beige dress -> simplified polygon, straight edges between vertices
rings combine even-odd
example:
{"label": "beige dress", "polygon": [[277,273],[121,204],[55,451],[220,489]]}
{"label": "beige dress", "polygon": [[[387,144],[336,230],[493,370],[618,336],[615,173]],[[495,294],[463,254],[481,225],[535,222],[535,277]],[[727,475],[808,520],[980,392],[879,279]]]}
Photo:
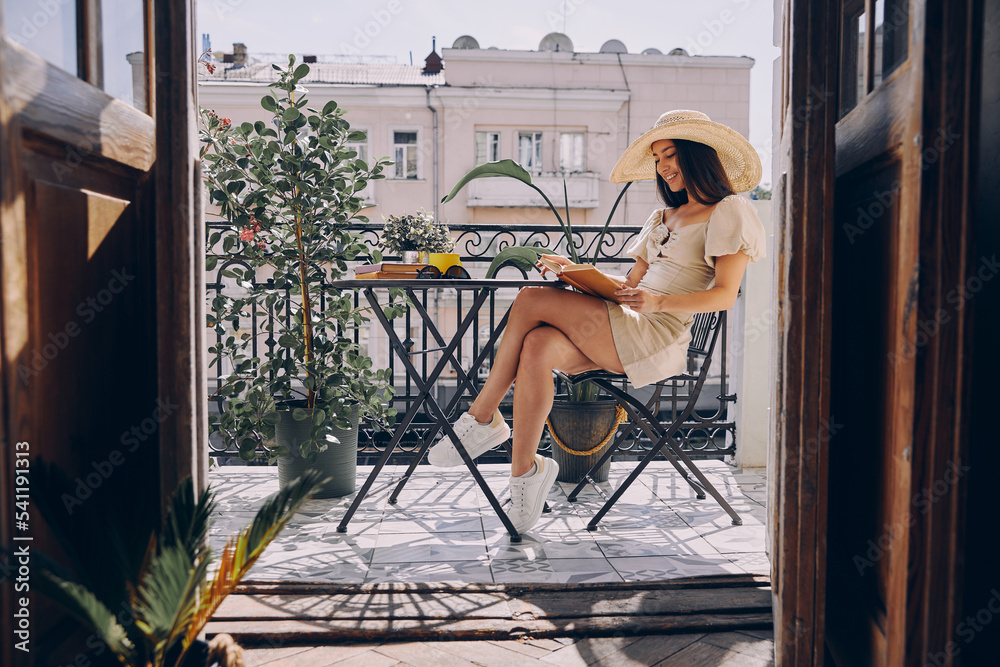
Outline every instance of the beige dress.
{"label": "beige dress", "polygon": [[[661,294],[682,294],[706,290],[713,286],[715,277],[714,258],[741,251],[748,255],[752,264],[765,256],[765,231],[751,203],[742,196],[732,195],[723,199],[714,209],[708,221],[686,225],[671,233],[663,223],[663,208],[654,211],[626,253],[631,257],[644,259],[650,266],[639,284],[640,288]],[[631,384],[635,387],[641,387],[685,371],[693,315],[688,313],[639,313],[609,301],[607,305],[616,349]]]}

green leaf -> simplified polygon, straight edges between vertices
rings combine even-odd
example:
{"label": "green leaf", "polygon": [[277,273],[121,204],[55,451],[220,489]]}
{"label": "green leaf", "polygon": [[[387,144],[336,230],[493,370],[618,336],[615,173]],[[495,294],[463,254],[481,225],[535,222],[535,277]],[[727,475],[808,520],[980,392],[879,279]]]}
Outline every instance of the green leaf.
{"label": "green leaf", "polygon": [[326,415],[325,410],[317,408],[313,416],[313,424],[318,425],[322,424],[326,420]]}
{"label": "green leaf", "polygon": [[309,418],[309,413],[305,409],[301,408],[295,408],[292,412],[293,418],[297,421],[301,421],[305,420]]}
{"label": "green leaf", "polygon": [[336,110],[338,106],[336,102],[331,100],[325,104],[322,111],[323,115],[328,115],[332,113]]}
{"label": "green leaf", "polygon": [[288,107],[284,112],[281,117],[283,121],[288,122],[294,121],[296,119],[302,114],[297,108],[293,107]]}
{"label": "green leaf", "polygon": [[519,180],[528,185],[532,185],[531,176],[518,162],[508,159],[486,163],[471,170],[457,183],[449,194],[441,200],[443,204],[452,200],[465,185],[475,179],[487,177],[498,177],[505,176]]}
{"label": "green leaf", "polygon": [[293,76],[297,81],[303,78],[309,73],[310,69],[308,65],[302,62],[294,71]]}
{"label": "green leaf", "polygon": [[78,583],[65,580],[43,567],[38,576],[32,579],[32,587],[50,598],[89,628],[117,655],[126,659],[132,657],[133,647],[128,638],[125,630],[117,621],[114,614],[87,589]]}
{"label": "green leaf", "polygon": [[487,270],[486,275],[487,279],[493,278],[502,265],[506,264],[510,264],[523,271],[527,272],[534,268],[539,256],[551,253],[546,248],[536,248],[524,246],[510,246],[500,251],[491,262]]}
{"label": "green leaf", "polygon": [[281,415],[275,411],[271,411],[273,412],[268,412],[263,415],[262,420],[265,424],[275,425],[281,421]]}

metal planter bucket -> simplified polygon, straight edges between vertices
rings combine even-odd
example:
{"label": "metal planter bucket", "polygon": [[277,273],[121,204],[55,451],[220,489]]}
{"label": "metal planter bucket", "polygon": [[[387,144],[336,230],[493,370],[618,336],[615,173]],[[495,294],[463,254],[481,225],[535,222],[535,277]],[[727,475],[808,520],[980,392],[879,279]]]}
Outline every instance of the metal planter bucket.
{"label": "metal planter bucket", "polygon": [[[582,402],[571,402],[555,400],[549,415],[549,426],[553,441],[553,457],[560,466],[557,482],[578,483],[614,441],[614,436],[597,450],[583,455],[601,444],[618,426],[617,403],[612,400],[605,400]],[[592,477],[597,483],[609,480],[610,459]]]}
{"label": "metal planter bucket", "polygon": [[291,411],[280,411],[281,419],[275,427],[275,440],[280,445],[287,445],[291,451],[291,455],[279,457],[278,462],[279,487],[283,488],[310,469],[316,469],[333,478],[312,497],[319,498],[328,498],[345,496],[354,493],[356,486],[357,447],[359,423],[359,407],[354,405],[350,416],[351,428],[347,430],[333,429],[333,435],[341,441],[337,444],[331,443],[325,452],[319,453],[314,464],[310,464],[299,455],[299,444],[309,437],[310,420],[297,421],[293,418]]}

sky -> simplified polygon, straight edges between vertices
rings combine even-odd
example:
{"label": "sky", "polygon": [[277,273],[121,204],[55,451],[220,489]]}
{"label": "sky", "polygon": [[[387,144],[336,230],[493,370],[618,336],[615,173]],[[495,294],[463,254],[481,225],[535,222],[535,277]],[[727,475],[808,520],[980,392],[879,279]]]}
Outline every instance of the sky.
{"label": "sky", "polygon": [[566,32],[578,52],[597,52],[607,39],[620,39],[632,54],[654,46],[664,53],[679,46],[692,55],[750,56],[756,61],[751,71],[750,106],[750,140],[761,155],[765,183],[770,182],[772,70],[780,49],[773,46],[773,2],[767,0],[501,0],[495,2],[423,0],[202,0],[197,3],[197,34],[209,34],[214,49],[230,52],[233,42],[243,42],[251,53],[349,54],[369,56],[392,56],[395,62],[421,64],[431,48],[434,35],[439,49],[450,47],[457,37],[467,34],[476,38],[482,48],[536,50],[541,39],[551,31]]}

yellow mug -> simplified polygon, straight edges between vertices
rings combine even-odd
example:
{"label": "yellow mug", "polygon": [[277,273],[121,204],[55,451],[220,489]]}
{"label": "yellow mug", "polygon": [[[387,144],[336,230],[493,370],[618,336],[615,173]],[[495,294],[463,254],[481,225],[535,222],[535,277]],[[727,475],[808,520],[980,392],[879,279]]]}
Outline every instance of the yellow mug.
{"label": "yellow mug", "polygon": [[448,268],[455,265],[462,266],[460,259],[460,255],[456,253],[429,253],[429,263],[439,269],[442,275],[444,275]]}

